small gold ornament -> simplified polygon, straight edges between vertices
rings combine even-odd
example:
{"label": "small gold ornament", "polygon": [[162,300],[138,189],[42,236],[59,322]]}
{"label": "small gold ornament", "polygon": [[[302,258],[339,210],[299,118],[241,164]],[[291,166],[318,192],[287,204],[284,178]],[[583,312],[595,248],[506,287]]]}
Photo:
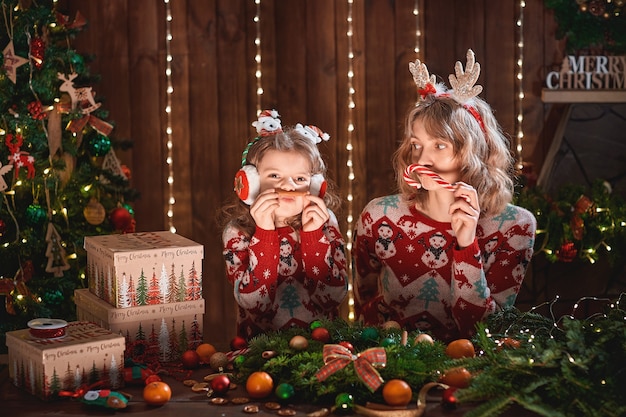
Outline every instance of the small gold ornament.
{"label": "small gold ornament", "polygon": [[94,225],[98,225],[102,223],[106,217],[106,210],[102,205],[96,198],[92,198],[88,204],[85,208],[83,212],[85,218],[89,224]]}

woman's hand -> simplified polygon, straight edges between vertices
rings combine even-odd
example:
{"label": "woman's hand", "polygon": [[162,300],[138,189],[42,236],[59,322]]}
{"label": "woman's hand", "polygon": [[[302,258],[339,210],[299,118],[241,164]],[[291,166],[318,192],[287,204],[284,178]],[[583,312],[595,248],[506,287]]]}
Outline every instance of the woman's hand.
{"label": "woman's hand", "polygon": [[318,229],[327,222],[330,216],[326,205],[323,199],[319,197],[308,194],[303,197],[305,200],[305,206],[302,213],[302,230],[307,232],[316,230]]}
{"label": "woman's hand", "polygon": [[451,225],[457,239],[457,243],[460,249],[470,246],[474,241],[476,237],[476,230],[480,212],[477,193],[473,187],[463,182],[459,182],[455,184],[455,189],[453,193],[455,197],[455,201],[450,205]]}
{"label": "woman's hand", "polygon": [[275,212],[279,205],[279,201],[278,199],[279,195],[273,188],[260,193],[255,202],[250,206],[250,213],[255,222],[257,227],[266,230],[275,230]]}

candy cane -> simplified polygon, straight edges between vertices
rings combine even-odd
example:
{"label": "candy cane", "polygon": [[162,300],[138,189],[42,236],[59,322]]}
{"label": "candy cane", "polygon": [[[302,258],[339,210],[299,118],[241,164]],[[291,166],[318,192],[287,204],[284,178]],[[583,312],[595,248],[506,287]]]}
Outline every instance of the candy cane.
{"label": "candy cane", "polygon": [[431,178],[438,184],[450,191],[455,191],[455,188],[449,183],[442,178],[437,174],[429,169],[423,166],[417,164],[414,164],[407,166],[404,172],[404,179],[409,185],[418,189],[422,187],[421,183],[415,180],[411,177],[411,173],[417,171],[420,175],[425,175]]}

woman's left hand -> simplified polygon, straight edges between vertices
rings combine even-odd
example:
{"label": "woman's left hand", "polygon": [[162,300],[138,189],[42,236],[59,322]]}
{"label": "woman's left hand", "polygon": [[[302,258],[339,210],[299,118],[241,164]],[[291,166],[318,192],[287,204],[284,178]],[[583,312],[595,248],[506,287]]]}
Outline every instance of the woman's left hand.
{"label": "woman's left hand", "polygon": [[457,239],[457,243],[460,249],[470,246],[474,241],[476,237],[476,229],[480,213],[480,209],[476,190],[471,186],[462,182],[456,183],[454,192],[455,200],[450,206],[451,225]]}
{"label": "woman's left hand", "polygon": [[303,197],[305,201],[305,206],[302,213],[302,230],[307,232],[316,230],[323,226],[328,220],[330,216],[326,204],[322,198],[308,194]]}

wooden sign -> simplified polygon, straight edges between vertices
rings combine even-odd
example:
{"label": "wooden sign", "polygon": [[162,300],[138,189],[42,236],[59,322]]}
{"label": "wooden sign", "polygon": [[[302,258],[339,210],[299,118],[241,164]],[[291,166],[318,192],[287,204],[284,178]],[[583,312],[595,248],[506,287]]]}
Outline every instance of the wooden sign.
{"label": "wooden sign", "polygon": [[553,90],[558,89],[581,90],[626,90],[626,56],[580,56],[568,55],[563,60],[560,71],[555,71],[549,72],[546,78],[546,88]]}

